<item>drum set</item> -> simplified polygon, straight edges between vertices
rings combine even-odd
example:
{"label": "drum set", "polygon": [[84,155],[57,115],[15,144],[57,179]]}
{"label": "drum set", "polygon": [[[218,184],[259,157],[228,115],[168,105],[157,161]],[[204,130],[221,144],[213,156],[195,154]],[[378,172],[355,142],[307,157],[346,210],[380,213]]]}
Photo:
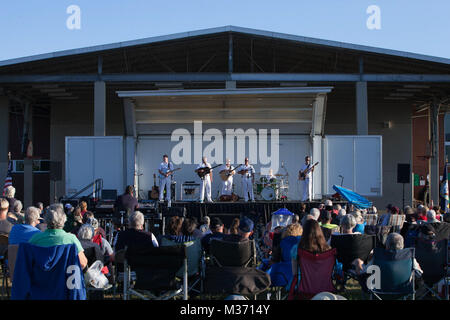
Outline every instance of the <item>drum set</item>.
{"label": "drum set", "polygon": [[289,183],[288,174],[263,175],[260,173],[256,173],[255,177],[254,192],[255,196],[258,200],[275,201],[282,201],[287,200],[288,191],[289,187]]}

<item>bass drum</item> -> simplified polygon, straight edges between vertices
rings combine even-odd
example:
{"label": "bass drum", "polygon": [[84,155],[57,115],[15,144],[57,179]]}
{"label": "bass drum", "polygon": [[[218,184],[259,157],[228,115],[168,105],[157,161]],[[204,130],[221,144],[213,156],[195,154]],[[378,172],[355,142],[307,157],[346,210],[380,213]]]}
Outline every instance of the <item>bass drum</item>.
{"label": "bass drum", "polygon": [[261,195],[262,199],[268,201],[275,200],[276,196],[275,190],[271,187],[266,187],[261,191]]}

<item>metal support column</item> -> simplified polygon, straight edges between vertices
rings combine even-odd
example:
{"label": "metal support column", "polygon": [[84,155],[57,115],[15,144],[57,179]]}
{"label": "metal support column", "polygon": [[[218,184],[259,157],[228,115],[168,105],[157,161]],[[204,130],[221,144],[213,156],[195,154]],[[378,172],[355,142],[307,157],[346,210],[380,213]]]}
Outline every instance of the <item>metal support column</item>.
{"label": "metal support column", "polygon": [[368,135],[368,107],[367,86],[367,82],[363,81],[357,81],[356,84],[356,123],[357,135]]}
{"label": "metal support column", "polygon": [[431,136],[431,151],[432,149],[431,157],[430,180],[430,199],[433,203],[433,205],[439,205],[440,182],[439,161],[439,120],[438,116],[439,112],[439,101],[435,97],[431,106],[430,118]]}
{"label": "metal support column", "polygon": [[23,205],[26,208],[33,205],[33,162],[32,157],[28,158],[27,155],[27,149],[29,141],[33,141],[33,135],[32,137],[33,127],[33,119],[32,115],[33,113],[33,109],[30,103],[26,101],[24,108],[24,127],[23,136],[24,134],[23,143],[23,151],[25,151],[24,160],[24,201]]}
{"label": "metal support column", "polygon": [[0,96],[0,177],[0,181],[4,181],[7,173],[8,163],[8,156],[9,148],[8,150],[9,142],[9,104],[10,106],[9,98],[5,96]]}
{"label": "metal support column", "polygon": [[106,136],[106,86],[104,81],[96,81],[94,84],[94,136]]}

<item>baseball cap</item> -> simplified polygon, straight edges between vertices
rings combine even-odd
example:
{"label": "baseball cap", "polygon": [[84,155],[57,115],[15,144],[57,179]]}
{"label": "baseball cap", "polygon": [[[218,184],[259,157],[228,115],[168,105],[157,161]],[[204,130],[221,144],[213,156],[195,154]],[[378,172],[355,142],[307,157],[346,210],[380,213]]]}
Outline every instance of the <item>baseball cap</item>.
{"label": "baseball cap", "polygon": [[254,224],[252,220],[246,217],[243,217],[240,221],[239,226],[239,230],[246,233],[254,231],[253,230]]}
{"label": "baseball cap", "polygon": [[219,227],[223,225],[223,223],[221,219],[217,217],[215,217],[211,219],[210,227],[212,228]]}
{"label": "baseball cap", "polygon": [[69,203],[66,203],[65,206],[66,209],[71,209],[72,207],[73,206]]}

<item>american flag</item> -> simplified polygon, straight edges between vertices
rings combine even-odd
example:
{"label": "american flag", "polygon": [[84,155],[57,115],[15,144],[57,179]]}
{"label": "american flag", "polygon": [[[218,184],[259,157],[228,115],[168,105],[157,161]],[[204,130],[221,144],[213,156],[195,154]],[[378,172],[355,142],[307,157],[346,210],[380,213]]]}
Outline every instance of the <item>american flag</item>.
{"label": "american flag", "polygon": [[12,186],[12,179],[11,175],[12,169],[12,162],[9,158],[8,165],[8,170],[7,175],[5,179],[3,191],[3,196],[5,196],[6,189],[8,186]]}

